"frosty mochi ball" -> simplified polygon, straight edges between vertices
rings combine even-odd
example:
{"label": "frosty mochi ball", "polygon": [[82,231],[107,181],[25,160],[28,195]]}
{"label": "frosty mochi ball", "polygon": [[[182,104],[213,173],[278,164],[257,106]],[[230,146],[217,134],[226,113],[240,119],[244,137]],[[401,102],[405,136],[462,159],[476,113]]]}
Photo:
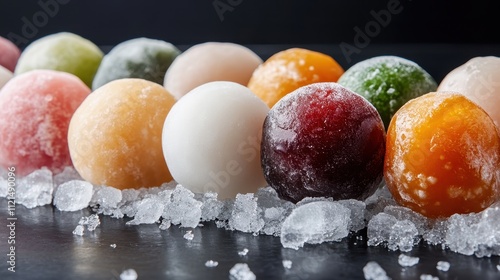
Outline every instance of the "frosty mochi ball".
{"label": "frosty mochi ball", "polygon": [[103,85],[111,81],[122,78],[139,78],[148,80],[159,84],[163,84],[165,73],[175,58],[179,55],[180,51],[173,45],[164,41],[146,38],[136,38],[121,43],[114,47],[109,53],[105,55],[99,67],[93,82],[92,87],[94,90]]}
{"label": "frosty mochi ball", "polygon": [[336,200],[345,199],[365,199],[375,191],[382,179],[383,161],[385,150],[385,130],[381,119],[375,108],[363,97],[335,83],[316,83],[299,88],[282,98],[270,111],[264,122],[262,145],[262,164],[267,182],[276,190],[280,197],[296,203],[306,197],[331,197]]}
{"label": "frosty mochi ball", "polygon": [[75,168],[84,179],[96,185],[106,185],[120,189],[158,186],[172,179],[163,157],[161,135],[164,121],[174,102],[174,98],[161,86],[155,83],[141,79],[120,79],[109,83],[92,92],[76,111],[70,123],[68,135],[68,141],[71,157]]}
{"label": "frosty mochi ball", "polygon": [[370,101],[377,109],[383,121],[386,128],[387,128],[392,117],[399,108],[407,102],[412,99],[432,91],[436,91],[437,85],[435,81],[424,69],[414,62],[397,56],[378,56],[360,62],[352,66],[342,75],[338,81],[339,84],[361,95]]}
{"label": "frosty mochi ball", "polygon": [[91,91],[82,81],[72,74],[49,70],[35,70],[13,77],[0,91],[0,165],[5,168],[15,165],[20,177],[45,166],[55,173],[61,172],[65,166],[71,166],[71,160],[68,149],[67,138],[68,125],[74,112]]}
{"label": "frosty mochi ball", "polygon": [[43,37],[30,44],[22,53],[15,70],[16,75],[22,73],[35,69],[48,69],[61,71],[71,73],[80,78],[87,86],[91,87],[94,76],[102,59],[103,55],[102,51],[94,44],[90,41],[75,34],[66,32],[62,32]]}
{"label": "frosty mochi ball", "polygon": [[164,83],[165,88],[174,95],[175,99],[179,99],[192,89],[202,84],[214,81],[229,81],[238,83],[242,85],[247,85],[254,70],[262,63],[262,59],[251,50],[243,46],[232,43],[209,42],[195,45],[185,51],[176,58],[166,73]]}
{"label": "frosty mochi ball", "polygon": [[438,91],[451,91],[460,93],[479,105],[488,113],[500,130],[500,57],[489,56],[487,57],[475,57],[471,59],[466,63],[458,67],[447,74],[438,87]]}
{"label": "frosty mochi ball", "polygon": [[260,164],[260,144],[262,125],[269,109],[257,96],[244,86],[231,82],[211,82],[198,87],[188,93],[175,104],[165,120],[163,132],[163,150],[167,164],[173,177],[176,181],[194,192],[201,193],[211,191],[217,192],[220,198],[233,198],[239,193],[254,193],[257,189],[266,185]]}

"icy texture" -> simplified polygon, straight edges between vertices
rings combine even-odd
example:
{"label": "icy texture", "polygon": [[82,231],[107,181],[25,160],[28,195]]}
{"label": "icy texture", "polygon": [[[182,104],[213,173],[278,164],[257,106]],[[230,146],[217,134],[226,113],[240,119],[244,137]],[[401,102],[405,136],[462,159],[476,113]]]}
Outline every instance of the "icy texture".
{"label": "icy texture", "polygon": [[109,209],[116,208],[118,204],[122,199],[122,192],[118,189],[112,187],[106,186],[95,186],[93,196],[91,200],[91,205],[99,205],[99,209]]}
{"label": "icy texture", "polygon": [[387,275],[385,271],[378,263],[374,261],[370,261],[363,267],[363,271],[365,279],[370,280],[386,280],[390,279]]}
{"label": "icy texture", "polygon": [[391,250],[398,250],[405,252],[411,251],[413,247],[417,242],[418,238],[418,232],[414,224],[406,219],[402,221],[398,221],[392,226],[388,242],[388,248]]}
{"label": "icy texture", "polygon": [[53,194],[55,195],[56,191],[57,193],[57,189],[61,184],[74,180],[83,180],[83,179],[73,167],[68,166],[64,168],[62,172],[58,173],[53,176],[54,191]]}
{"label": "icy texture", "polygon": [[428,274],[423,274],[420,276],[420,280],[439,280],[439,278]]}
{"label": "icy texture", "polygon": [[211,268],[216,267],[218,266],[218,262],[213,260],[208,260],[207,262],[206,260],[205,266]]}
{"label": "icy texture", "polygon": [[217,193],[213,192],[208,192],[203,194],[203,196],[201,200],[203,204],[201,208],[201,220],[204,221],[209,221],[213,220],[219,216],[223,208],[223,202],[219,201],[217,198]]}
{"label": "icy texture", "polygon": [[341,200],[337,202],[351,210],[350,218],[351,222],[350,231],[354,231],[355,232],[360,230],[366,227],[365,215],[366,209],[366,204],[363,202],[358,200],[351,199],[347,200]]}
{"label": "icy texture", "polygon": [[164,210],[164,205],[161,200],[156,197],[149,197],[151,198],[146,198],[141,201],[137,206],[137,211],[135,215],[133,220],[127,222],[128,225],[149,224],[154,223],[159,220]]}
{"label": "icy texture", "polygon": [[349,232],[350,222],[350,210],[339,203],[326,201],[317,201],[300,206],[292,211],[292,213],[284,221],[281,232],[281,243],[286,248],[290,248],[297,249],[306,243],[315,244],[332,241],[338,241],[347,236]]}
{"label": "icy texture", "polygon": [[438,261],[437,265],[436,266],[437,269],[441,271],[445,271],[445,272],[449,270],[450,266],[450,263],[445,261]]}
{"label": "icy texture", "polygon": [[293,264],[291,260],[283,260],[282,263],[284,268],[286,269],[290,269],[292,268],[292,264]]}
{"label": "icy texture", "polygon": [[84,226],[82,225],[77,225],[75,228],[75,229],[72,233],[75,235],[83,236],[84,234]]}
{"label": "icy texture", "polygon": [[264,225],[260,231],[260,233],[268,235],[280,236],[282,224],[286,218],[296,206],[292,203],[288,201],[280,199],[278,195],[274,189],[270,187],[266,187],[258,190],[256,194],[258,206],[261,210],[262,219],[264,220]]}
{"label": "icy texture", "polygon": [[201,208],[203,203],[194,198],[194,194],[189,190],[180,185],[178,185],[175,189],[172,194],[170,203],[166,205],[162,215],[163,218],[169,220],[172,224],[176,225],[180,225],[182,227],[190,227],[195,228],[199,223],[201,218],[202,212]]}
{"label": "icy texture", "polygon": [[93,185],[85,181],[74,180],[62,184],[58,187],[54,197],[54,204],[59,210],[64,211],[75,211],[83,209],[88,206],[93,194]]}
{"label": "icy texture", "polygon": [[418,231],[414,224],[408,220],[399,220],[393,216],[385,213],[379,213],[370,220],[368,224],[367,234],[368,236],[368,246],[386,245],[391,250],[400,250],[404,252],[410,251],[419,240],[418,235]]}
{"label": "icy texture", "polygon": [[237,253],[239,254],[237,255],[241,256],[245,256],[248,254],[249,250],[246,248],[245,248]]}
{"label": "icy texture", "polygon": [[237,263],[231,268],[229,272],[230,276],[229,278],[232,280],[255,280],[256,278],[255,274],[252,272],[246,263]]}
{"label": "icy texture", "polygon": [[34,171],[26,176],[22,178],[18,178],[16,182],[16,203],[21,204],[28,208],[32,208],[52,203],[53,183],[52,172],[47,169],[40,169]]}
{"label": "icy texture", "polygon": [[183,238],[187,240],[193,240],[194,236],[193,232],[190,230],[189,230],[184,234]]}
{"label": "icy texture", "polygon": [[120,275],[120,280],[135,280],[139,277],[138,276],[137,272],[133,269],[126,269],[128,270],[124,270]]}
{"label": "icy texture", "polygon": [[239,231],[252,233],[254,232],[258,232],[262,229],[264,225],[264,221],[261,217],[260,210],[257,204],[257,198],[254,197],[254,194],[238,194],[235,199],[233,211],[228,224],[231,229],[234,229]]}
{"label": "icy texture", "polygon": [[79,225],[85,226],[86,224],[88,232],[89,231],[94,231],[100,224],[100,220],[98,215],[97,214],[93,214],[87,217],[82,217],[79,222]]}
{"label": "icy texture", "polygon": [[146,38],[136,38],[121,43],[115,46],[109,53],[105,55],[92,82],[92,87],[94,90],[107,83],[117,79],[128,78],[139,78],[148,80],[159,84],[163,84],[165,73],[172,62],[180,52],[176,47],[169,43],[163,41]]}
{"label": "icy texture", "polygon": [[398,258],[398,264],[404,267],[408,267],[413,266],[419,263],[419,258],[417,257],[412,257],[404,254],[400,254]]}

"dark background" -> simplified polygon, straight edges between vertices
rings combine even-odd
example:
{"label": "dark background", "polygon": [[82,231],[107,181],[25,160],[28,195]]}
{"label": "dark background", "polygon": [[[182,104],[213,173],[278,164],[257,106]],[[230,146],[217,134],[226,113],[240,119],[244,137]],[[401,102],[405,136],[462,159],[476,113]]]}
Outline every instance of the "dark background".
{"label": "dark background", "polygon": [[[346,69],[358,61],[379,55],[396,55],[415,61],[431,74],[438,82],[450,71],[475,56],[500,55],[500,28],[498,10],[492,1],[474,1],[462,3],[455,1],[391,0],[359,0],[355,1],[323,0],[274,1],[258,0],[113,0],[40,0],[28,1],[0,0],[0,36],[11,38],[22,49],[38,38],[61,31],[73,32],[94,42],[106,52],[114,45],[132,38],[145,37],[167,41],[184,50],[192,45],[209,41],[221,41],[232,42],[248,46],[264,59],[281,50],[292,47],[301,47],[329,54]],[[374,23],[373,14],[387,9],[389,3],[396,3],[401,11],[392,15],[386,26],[379,26],[362,46],[356,44],[356,29],[365,30],[367,24]],[[359,49],[347,57],[340,47],[343,42]],[[49,16],[42,7],[44,3],[53,11]],[[225,4],[228,10],[216,12],[215,3],[221,10]]]}
{"label": "dark background", "polygon": [[[89,39],[98,45],[114,45],[125,40],[141,36],[165,40],[175,44],[193,44],[208,41],[230,41],[242,44],[328,44],[344,42],[351,43],[355,34],[353,28],[357,26],[363,29],[372,18],[370,11],[376,12],[387,8],[388,2],[397,0],[369,1],[345,1],[331,0],[299,1],[231,0],[192,0],[158,1],[148,0],[135,1],[121,0],[59,0],[63,4],[59,4],[59,11],[46,22],[30,40],[61,31],[69,31],[80,35]],[[454,1],[435,1],[399,0],[402,12],[392,16],[390,23],[373,38],[373,43],[500,43],[497,9],[493,7],[493,1],[465,1],[465,4]],[[2,0],[0,6],[0,36],[6,37],[11,32],[22,36],[23,17],[33,22],[33,15],[38,11],[42,10],[38,2],[54,2],[58,0],[23,1]],[[234,6],[223,14],[223,22],[214,8],[214,2],[223,3]]]}

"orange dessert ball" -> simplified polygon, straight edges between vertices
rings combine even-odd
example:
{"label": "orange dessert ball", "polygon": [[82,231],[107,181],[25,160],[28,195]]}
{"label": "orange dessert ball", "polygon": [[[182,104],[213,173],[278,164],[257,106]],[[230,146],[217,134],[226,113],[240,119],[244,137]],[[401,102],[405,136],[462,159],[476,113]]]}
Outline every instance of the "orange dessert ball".
{"label": "orange dessert ball", "polygon": [[248,88],[260,97],[270,108],[284,96],[300,87],[314,83],[325,82],[336,82],[344,72],[343,68],[331,57],[325,54],[305,49],[297,48],[293,48],[276,53],[255,70],[248,84]]}
{"label": "orange dessert ball", "polygon": [[390,191],[398,203],[431,218],[447,217],[456,213],[461,214],[481,211],[498,200],[500,192],[500,137],[492,120],[483,109],[459,93],[428,93],[407,103],[395,114],[388,128],[384,172],[385,180]]}
{"label": "orange dessert ball", "polygon": [[76,111],[71,120],[68,135],[68,141],[71,158],[75,168],[84,179],[96,185],[105,185],[115,187],[120,189],[158,186],[172,180],[163,156],[161,139],[163,124],[168,113],[175,102],[173,97],[161,86],[155,83],[141,79],[119,79],[111,82],[101,87],[89,95]]}

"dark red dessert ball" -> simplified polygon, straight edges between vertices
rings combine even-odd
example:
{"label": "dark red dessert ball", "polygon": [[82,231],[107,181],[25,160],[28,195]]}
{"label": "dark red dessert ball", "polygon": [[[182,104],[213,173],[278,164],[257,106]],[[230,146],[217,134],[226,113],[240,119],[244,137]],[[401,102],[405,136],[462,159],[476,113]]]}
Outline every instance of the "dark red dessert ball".
{"label": "dark red dessert ball", "polygon": [[264,122],[261,155],[263,169],[267,183],[276,190],[281,198],[296,202],[306,197],[330,197],[336,200],[347,199],[365,199],[377,189],[383,177],[383,165],[385,150],[385,129],[379,113],[366,99],[336,83],[317,83],[302,87],[287,95],[270,110]]}

